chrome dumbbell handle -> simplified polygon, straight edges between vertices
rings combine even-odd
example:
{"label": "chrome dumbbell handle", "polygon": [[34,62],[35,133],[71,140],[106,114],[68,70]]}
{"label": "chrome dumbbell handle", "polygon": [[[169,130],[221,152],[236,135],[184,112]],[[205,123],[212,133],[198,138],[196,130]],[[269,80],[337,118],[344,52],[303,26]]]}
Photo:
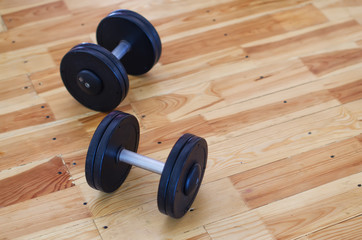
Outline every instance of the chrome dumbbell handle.
{"label": "chrome dumbbell handle", "polygon": [[118,154],[118,161],[124,162],[129,164],[161,175],[165,165],[163,162],[141,155],[136,153],[125,149],[122,149]]}

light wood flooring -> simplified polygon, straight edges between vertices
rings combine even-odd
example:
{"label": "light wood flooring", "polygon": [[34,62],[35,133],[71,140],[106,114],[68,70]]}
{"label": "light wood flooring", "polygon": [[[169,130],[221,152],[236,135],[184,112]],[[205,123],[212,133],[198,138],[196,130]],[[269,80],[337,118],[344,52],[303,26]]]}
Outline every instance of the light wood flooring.
{"label": "light wood flooring", "polygon": [[[361,240],[362,235],[362,0],[140,0],[0,0],[0,239],[236,239]],[[88,144],[96,127],[106,114],[89,110],[73,99],[63,86],[59,73],[59,62],[69,49],[80,42],[95,42],[95,30],[100,20],[110,12],[119,8],[129,9],[140,13],[153,23],[160,35],[163,45],[162,58],[149,73],[138,77],[130,76],[130,93],[117,109],[136,115],[141,125],[141,137],[139,153],[165,161],[172,146],[183,133],[188,132],[204,137],[209,145],[209,158],[204,180],[192,210],[179,220],[172,219],[160,213],[157,208],[157,193],[159,176],[134,167],[124,185],[112,194],[101,193],[89,187],[85,181],[84,166]]]}

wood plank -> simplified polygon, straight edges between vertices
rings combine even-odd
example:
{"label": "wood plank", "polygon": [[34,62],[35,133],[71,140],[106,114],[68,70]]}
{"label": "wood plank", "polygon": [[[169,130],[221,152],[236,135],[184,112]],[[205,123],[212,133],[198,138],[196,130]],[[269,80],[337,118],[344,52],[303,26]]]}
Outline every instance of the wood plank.
{"label": "wood plank", "polygon": [[216,5],[207,6],[207,7],[168,17],[154,20],[153,23],[157,28],[161,35],[161,38],[180,33],[186,34],[196,28],[201,28],[208,27],[229,21],[232,21],[254,15],[290,7],[307,2],[306,0],[278,1],[266,1],[258,0],[256,1],[249,0],[245,1],[232,1]]}
{"label": "wood plank", "polygon": [[[172,238],[175,236],[182,236],[179,238],[184,239],[185,232],[196,229],[204,224],[220,220],[232,214],[237,214],[247,210],[231,183],[227,178],[219,181],[214,182],[203,185],[192,207],[195,210],[188,212],[182,219],[172,219],[162,214],[158,211],[156,201],[152,201],[137,207],[130,208],[102,217],[95,219],[96,224],[103,238],[110,239],[119,239],[142,238],[146,235],[148,239]],[[194,233],[199,235],[199,230]],[[103,226],[107,226],[106,230]],[[118,231],[121,227],[122,231]]]}
{"label": "wood plank", "polygon": [[205,177],[205,181],[211,181],[242,172],[285,158],[315,149],[336,142],[359,135],[362,127],[358,119],[362,116],[360,101],[342,106],[334,107],[327,110],[304,116],[293,120],[252,131],[235,126],[235,130],[229,133],[220,131],[219,136],[215,135],[208,137],[210,155],[208,159],[208,173]]}
{"label": "wood plank", "polygon": [[159,151],[165,149],[170,149],[176,143],[177,139],[185,133],[191,133],[205,138],[213,133],[212,127],[200,116],[197,116],[188,118],[173,122],[169,124],[157,128],[142,132],[140,138],[140,142],[138,152],[145,155],[155,152],[155,147]]}
{"label": "wood plank", "polygon": [[7,178],[0,180],[0,189],[2,189],[2,193],[0,199],[0,208],[35,198],[68,188],[73,186],[72,181],[70,181],[70,175],[60,157],[54,157],[48,161],[28,170]]}
{"label": "wood plank", "polygon": [[66,189],[49,194],[9,206],[5,208],[0,208],[0,238],[5,239],[12,239],[33,233],[53,227],[83,219],[89,218],[91,216],[86,206],[82,205],[84,201],[76,187]]}
{"label": "wood plank", "polygon": [[[137,168],[132,168],[129,176],[122,186],[114,192],[110,194],[103,193],[90,187],[87,183],[82,183],[78,180],[79,187],[92,214],[95,218],[105,216],[119,212],[125,211],[128,209],[136,208],[142,205],[152,202],[153,207],[156,211],[157,207],[156,198],[160,176],[156,174],[153,174]],[[85,181],[84,177],[81,181]]]}
{"label": "wood plank", "polygon": [[[35,128],[30,132],[25,133],[0,139],[0,170],[6,169],[35,161],[52,157],[59,154],[63,154],[72,151],[87,148],[91,137],[82,128],[81,124],[75,121],[61,124],[40,126]],[[19,143],[21,143],[21,147],[19,147]]]}
{"label": "wood plank", "polygon": [[48,20],[50,15],[52,17],[57,17],[65,15],[70,14],[66,6],[63,1],[54,1],[56,2],[51,2],[38,6],[27,8],[19,11],[6,14],[2,15],[2,16],[7,27],[7,29],[12,29],[26,24],[30,24],[34,22],[44,20]]}
{"label": "wood plank", "polygon": [[315,1],[316,6],[318,6],[325,15],[332,21],[337,21],[343,19],[341,20],[354,17],[357,20],[359,20],[358,16],[359,18],[358,12],[360,12],[361,8],[361,3],[357,0],[358,1],[352,0],[344,0],[340,1],[335,1],[327,2],[319,1]]}
{"label": "wood plank", "polygon": [[[39,71],[49,68],[54,67],[54,63],[49,54],[45,48],[28,48],[21,51],[15,51],[3,53],[0,56],[0,72],[3,72],[0,76],[0,80],[9,78],[21,75]],[[9,40],[11,44],[16,44],[16,40]],[[9,33],[7,32],[0,33],[0,35]],[[4,45],[0,43],[0,49]]]}
{"label": "wood plank", "polygon": [[362,40],[358,40],[356,43],[360,46],[362,46]]}
{"label": "wood plank", "polygon": [[0,80],[0,83],[2,87],[0,90],[0,107],[2,115],[5,114],[9,114],[15,111],[32,107],[36,105],[42,104],[46,104],[43,99],[39,97],[33,87],[31,82],[26,75],[18,75],[18,76]]}
{"label": "wood plank", "polygon": [[66,166],[69,171],[73,181],[75,185],[78,185],[82,183],[85,183],[85,163],[87,151],[87,149],[81,149],[83,150],[71,152],[63,155],[62,154],[62,159],[63,159]]}
{"label": "wood plank", "polygon": [[288,158],[284,159],[244,172],[231,176],[231,180],[242,196],[250,208],[256,208],[279,200],[336,180],[357,173],[362,172],[362,146],[356,137],[326,146],[325,147],[307,152]]}
{"label": "wood plank", "polygon": [[296,238],[311,232],[342,221],[360,215],[362,208],[360,201],[362,193],[357,186],[361,178],[361,173],[359,173],[324,185],[271,204],[266,205],[257,209],[257,211],[261,216],[271,233],[278,239],[289,239]]}
{"label": "wood plank", "polygon": [[[100,20],[115,8],[113,7],[107,7],[103,8],[99,8],[91,11],[89,9],[74,13],[73,15],[67,15],[57,18],[48,19],[47,21],[41,22],[35,25],[28,25],[25,32],[23,28],[15,28],[10,31],[0,33],[0,52],[8,52],[25,48],[35,45],[44,44],[48,44],[49,42],[58,41],[78,35],[85,35],[94,32]],[[57,34],[62,31],[61,35]],[[42,35],[42,38],[37,37]]]}
{"label": "wood plank", "polygon": [[[285,59],[295,56],[310,54],[312,54],[317,51],[325,50],[330,51],[330,49],[336,45],[349,41],[353,41],[360,38],[362,28],[360,24],[353,20],[343,22],[325,26],[309,31],[301,33],[281,39],[277,39],[273,41],[268,41],[265,43],[260,43],[244,45],[243,48],[249,56],[250,58],[259,60],[263,62],[273,61]],[[327,42],[322,40],[328,38]]]}
{"label": "wood plank", "polygon": [[21,95],[29,95],[29,97],[36,97],[36,94],[32,85],[27,76],[22,74],[17,76],[0,80],[0,81],[2,88],[0,88],[0,101],[3,101],[12,98],[18,97]]}
{"label": "wood plank", "polygon": [[318,231],[314,233],[308,235],[309,240],[338,240],[336,239],[352,240],[360,238],[362,235],[362,227],[361,229],[362,221],[362,215],[353,218],[334,225]]}
{"label": "wood plank", "polygon": [[[69,118],[73,116],[79,115],[83,115],[92,112],[92,110],[91,110],[80,103],[75,99],[74,99],[64,86],[63,86],[50,91],[45,92],[39,95],[48,103],[54,114],[56,119],[64,119]],[[62,82],[59,78],[60,84],[62,84]]]}
{"label": "wood plank", "polygon": [[256,211],[249,211],[248,212],[232,216],[222,220],[206,225],[205,227],[207,231],[213,239],[235,239],[256,240],[260,240],[275,239],[273,237],[265,226],[261,218]]}
{"label": "wood plank", "polygon": [[131,103],[132,106],[137,114],[141,117],[143,125],[148,129],[157,128],[160,124],[165,125],[170,123],[179,119],[191,117],[206,111],[210,108],[219,108],[227,105],[225,101],[212,90],[209,83],[196,84],[192,89],[182,89],[171,94],[163,95]]}
{"label": "wood plank", "polygon": [[53,67],[55,68],[49,68],[45,70],[37,72],[31,73],[29,77],[37,93],[39,94],[64,86],[60,77],[59,70],[60,69]]}
{"label": "wood plank", "polygon": [[93,41],[89,35],[83,35],[85,36],[78,37],[78,38],[62,42],[53,46],[49,46],[48,50],[54,61],[57,67],[58,76],[60,76],[59,70],[60,64],[61,61],[64,55],[72,48],[76,45],[80,44],[81,43],[86,42],[93,43],[91,42],[97,43]]}
{"label": "wood plank", "polygon": [[[203,8],[206,6],[212,6],[232,1],[234,0],[217,0],[219,1],[211,0],[200,0],[196,2],[192,0],[185,0],[181,2],[175,1],[165,0],[157,2],[150,0],[142,0],[142,3],[138,2],[121,0],[108,0],[102,1],[94,0],[90,0],[86,2],[82,1],[64,0],[70,10],[74,11],[78,11],[85,8],[98,9],[103,7],[112,5],[113,9],[117,9],[121,8],[126,9],[131,9],[139,13],[144,16],[152,22],[156,19],[160,18],[160,16],[165,17],[181,14],[190,11],[190,7],[192,4],[192,10]],[[172,9],[172,11],[165,11],[165,9]]]}
{"label": "wood plank", "polygon": [[8,31],[7,30],[7,28],[5,24],[1,15],[0,16],[0,32]]}
{"label": "wood plank", "polygon": [[[229,102],[243,101],[272,93],[278,91],[310,82],[317,79],[314,75],[310,73],[303,63],[298,60],[292,60],[287,62],[271,64],[260,68],[257,68],[223,77],[215,80],[212,87],[213,91],[225,98]],[[289,80],[293,78],[293,82]]]}
{"label": "wood plank", "polygon": [[60,225],[54,226],[55,227],[50,227],[41,231],[35,232],[31,234],[24,235],[15,239],[22,239],[26,240],[28,239],[51,240],[65,239],[96,240],[100,240],[102,239],[92,219],[90,218],[83,219]]}
{"label": "wood plank", "polygon": [[[326,20],[319,12],[318,10],[311,5],[307,5],[296,9],[288,10],[282,13],[278,13],[271,15],[266,15],[258,18],[227,26],[220,29],[211,30],[204,33],[197,34],[165,43],[163,48],[167,55],[164,55],[160,60],[162,64],[167,64],[175,62],[198,55],[207,53],[213,51],[227,48],[233,46],[238,45],[283,33],[289,31],[325,22]],[[292,18],[297,22],[299,22],[295,19],[303,19],[306,21],[301,21],[301,25],[292,26],[285,23],[283,27],[283,21],[287,22]]]}
{"label": "wood plank", "polygon": [[5,14],[18,11],[29,8],[41,5],[46,3],[51,2],[58,1],[56,0],[32,0],[26,1],[26,4],[24,4],[24,1],[20,0],[4,0],[0,2],[0,14]]}
{"label": "wood plank", "polygon": [[[272,16],[282,27],[286,32],[293,31],[307,27],[327,22],[329,20],[320,12],[321,11],[312,4],[305,5],[301,5],[294,9],[287,10],[273,14]],[[308,16],[310,17],[310,19],[304,18]]]}
{"label": "wood plank", "polygon": [[47,104],[41,104],[37,105],[24,109],[20,110],[10,113],[0,115],[0,122],[2,123],[0,126],[0,133],[1,133],[27,127],[51,122],[56,120],[51,110]]}
{"label": "wood plank", "polygon": [[[361,79],[360,72],[360,67],[362,67],[362,64],[357,64],[350,67],[348,67],[340,71],[338,71],[330,75],[323,77],[322,80],[324,87],[332,92],[333,92],[335,88],[338,92],[346,88],[348,89],[350,84],[356,84],[356,88],[358,86],[357,82]],[[340,88],[342,89],[337,89]]]}
{"label": "wood plank", "polygon": [[303,62],[310,70],[310,71],[318,76],[322,76],[342,68],[362,62],[362,51],[361,47],[356,49],[350,49],[337,51],[333,52],[323,53],[301,58]]}
{"label": "wood plank", "polygon": [[[94,132],[99,124],[107,114],[108,113],[99,112],[95,112],[93,113],[85,116],[81,116],[78,120],[80,122],[81,122],[84,127],[85,131],[93,135]],[[135,115],[130,105],[126,105],[124,106],[119,106],[116,110],[125,112],[130,114]],[[142,131],[142,126],[140,126],[140,127]]]}
{"label": "wood plank", "polygon": [[238,46],[222,50],[208,53],[208,54],[196,56],[176,63],[165,65],[157,64],[151,72],[143,76],[133,77],[130,78],[130,91],[128,95],[132,101],[136,101],[154,97],[156,95],[164,95],[185,88],[185,87],[190,88],[195,85],[211,81],[220,78],[245,71],[255,67],[255,63],[246,58],[244,51]]}
{"label": "wood plank", "polygon": [[[320,104],[324,107],[324,104],[333,100],[333,97],[326,90],[322,90],[299,96],[292,98],[284,98],[285,100],[281,99],[277,102],[271,103],[264,106],[257,107],[244,111],[237,112],[233,114],[229,113],[226,117],[220,117],[209,121],[209,124],[215,128],[224,131],[232,132],[236,128],[243,128],[252,125],[267,121],[271,119],[281,118],[286,119],[286,115],[301,111],[305,109],[312,108]],[[284,91],[277,94],[279,95],[283,95]],[[292,90],[295,92],[296,88]],[[273,123],[277,123],[274,120]],[[229,120],[233,119],[233,121]]]}
{"label": "wood plank", "polygon": [[329,90],[333,96],[339,100],[343,104],[358,100],[362,98],[362,77],[360,80],[338,87],[331,89],[329,89]]}
{"label": "wood plank", "polygon": [[[86,107],[73,98],[69,92],[68,92],[64,86],[48,91],[39,94],[49,105],[55,115],[56,119],[65,119],[69,118],[73,116],[88,115],[92,115],[96,113],[94,111]],[[129,103],[129,99],[126,97],[115,110],[128,111],[130,107]]]}
{"label": "wood plank", "polygon": [[[267,92],[267,94],[260,96],[247,96],[248,93],[236,95],[232,98],[227,98],[232,94],[225,94],[226,101],[220,96],[222,92],[243,92],[243,80],[236,78],[223,78],[219,85],[223,85],[226,90],[217,91],[212,87],[216,85],[213,80],[209,83],[200,83],[196,85],[191,89],[187,88],[173,91],[173,93],[150,98],[143,100],[134,102],[131,104],[138,116],[141,116],[143,125],[149,128],[157,127],[159,123],[166,124],[178,119],[190,117],[199,114],[203,114],[212,126],[228,129],[230,132],[237,126],[248,126],[255,125],[255,129],[273,124],[315,112],[334,106],[341,104],[332,97],[340,91],[340,88],[348,88],[347,84],[358,85],[354,80],[359,78],[358,68],[354,71],[346,72],[343,73],[343,81],[340,80],[341,74],[332,78],[327,78],[322,81],[305,84],[272,93]],[[244,75],[253,87],[266,91],[272,88],[270,87],[265,88],[257,87],[260,81],[274,81],[274,88],[279,80],[290,82],[288,77],[281,75],[284,71],[275,71],[275,80],[265,77],[256,81],[252,81],[253,78],[257,78],[257,70],[252,70],[250,74],[236,74],[240,76]],[[310,76],[308,69],[303,70],[307,72],[300,77],[301,81],[306,80],[305,76]],[[332,95],[325,89],[327,85],[331,92],[333,88],[338,88],[336,93]],[[295,79],[300,76],[293,75],[289,77]],[[267,70],[271,69],[275,70],[276,66],[274,65]],[[260,69],[258,67],[258,71],[262,72],[266,68]],[[352,94],[346,89],[348,96]],[[234,84],[227,84],[231,80]],[[252,87],[250,87],[249,92],[252,92]],[[355,98],[358,99],[358,93]],[[312,75],[311,79],[315,79]]]}

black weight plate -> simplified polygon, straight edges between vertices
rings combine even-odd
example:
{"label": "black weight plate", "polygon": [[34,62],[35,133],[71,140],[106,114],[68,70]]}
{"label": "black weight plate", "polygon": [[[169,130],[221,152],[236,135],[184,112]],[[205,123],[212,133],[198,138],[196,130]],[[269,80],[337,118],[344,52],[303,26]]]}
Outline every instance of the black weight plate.
{"label": "black weight plate", "polygon": [[[113,109],[118,106],[121,101],[125,98],[125,83],[129,78],[125,79],[123,74],[119,71],[116,65],[110,60],[113,55],[109,52],[107,56],[90,46],[96,44],[85,43],[87,44],[80,44],[71,49],[63,58],[61,62],[60,69],[62,79],[65,86],[69,92],[78,102],[91,109],[98,111],[108,111]],[[99,93],[95,95],[89,94],[83,90],[79,85],[77,76],[82,70],[87,70],[98,76],[102,83],[102,88]]]}
{"label": "black weight plate", "polygon": [[[206,166],[208,150],[206,141],[202,138],[195,136],[193,136],[185,145],[181,151],[177,159],[174,167],[171,174],[170,180],[167,191],[166,198],[166,211],[169,216],[176,218],[180,218],[188,211],[192,204],[197,194],[201,184]],[[200,168],[200,175],[197,182],[197,186],[195,186],[193,192],[187,196],[184,191],[184,190],[187,177],[190,171],[196,164],[198,164]]]}
{"label": "black weight plate", "polygon": [[105,192],[112,192],[119,188],[127,177],[132,166],[126,163],[118,161],[118,151],[122,148],[135,152],[137,152],[139,140],[139,127],[138,120],[132,115],[120,112],[109,124],[99,142],[94,161],[94,170],[93,172],[95,189]]}
{"label": "black weight plate", "polygon": [[159,35],[151,23],[141,15],[135,12],[127,10],[118,10],[111,13],[100,22],[97,29],[97,43],[111,52],[118,44],[122,40],[126,41],[131,44],[131,49],[121,60],[122,63],[128,74],[135,75],[143,74],[149,71],[158,61],[161,55],[162,47]]}
{"label": "black weight plate", "polygon": [[167,214],[166,211],[166,195],[169,182],[171,176],[172,170],[179,155],[184,146],[187,142],[193,135],[191,134],[185,134],[180,137],[171,150],[164,167],[161,176],[159,184],[157,199],[158,208],[162,213]]}
{"label": "black weight plate", "polygon": [[96,44],[88,43],[81,43],[83,44],[79,44],[83,47],[88,47],[93,49],[101,53],[107,58],[112,61],[119,71],[122,76],[122,79],[124,79],[124,81],[120,81],[123,87],[122,88],[122,93],[125,99],[126,95],[127,96],[129,88],[129,81],[127,73],[120,61],[110,52],[106,49]]}
{"label": "black weight plate", "polygon": [[99,143],[105,132],[109,124],[120,112],[118,111],[114,111],[110,113],[101,121],[94,133],[89,145],[86,158],[85,167],[85,174],[88,185],[96,189],[94,182],[93,170],[94,168],[94,161],[96,153]]}
{"label": "black weight plate", "polygon": [[123,9],[119,9],[109,14],[109,16],[112,16],[120,14],[127,14],[132,16],[141,21],[144,25],[142,26],[145,33],[149,38],[155,51],[155,60],[154,64],[156,64],[158,61],[161,55],[162,51],[162,45],[161,40],[155,28],[154,27],[146,18],[139,14],[133,11]]}
{"label": "black weight plate", "polygon": [[[180,138],[173,148],[168,158],[164,169],[171,168],[171,173],[169,177],[165,195],[163,200],[158,198],[159,208],[160,211],[174,218],[181,218],[189,209],[197,194],[203,178],[207,160],[207,144],[204,139],[190,134],[187,134]],[[194,184],[192,191],[188,194],[185,193],[185,186],[188,175],[195,166],[198,166],[199,172],[198,178],[193,178],[193,180],[197,179],[197,184]],[[174,163],[173,167],[167,164],[169,161]],[[161,186],[165,184],[160,182],[159,191]]]}
{"label": "black weight plate", "polygon": [[112,192],[119,188],[127,177],[132,166],[126,163],[120,162],[117,159],[118,153],[120,149],[124,148],[131,151],[137,152],[139,139],[139,125],[137,119],[133,116],[129,114],[117,111],[114,111],[113,114],[117,112],[106,128],[100,140],[99,140],[97,149],[95,153],[93,171],[94,188],[104,192]]}

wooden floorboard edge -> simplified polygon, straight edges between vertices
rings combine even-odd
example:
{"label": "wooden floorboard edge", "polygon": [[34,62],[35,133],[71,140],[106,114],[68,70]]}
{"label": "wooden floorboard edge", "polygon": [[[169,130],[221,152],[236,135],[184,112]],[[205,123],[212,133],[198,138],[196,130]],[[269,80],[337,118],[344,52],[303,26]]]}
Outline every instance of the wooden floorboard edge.
{"label": "wooden floorboard edge", "polygon": [[[182,32],[177,34],[169,35],[163,38],[161,42],[165,43],[182,38],[186,37],[191,36],[196,33],[206,32],[212,30],[243,22],[256,19],[263,16],[275,14],[285,11],[303,7],[312,3],[313,2],[309,1],[307,2],[298,4],[298,5],[291,6],[279,8],[274,10],[260,13],[258,13],[248,16],[243,17],[236,19],[230,20],[206,27],[204,26],[199,28],[191,29],[185,32]],[[181,37],[177,36],[179,35],[183,36]]]}
{"label": "wooden floorboard edge", "polygon": [[314,233],[316,233],[320,231],[342,223],[358,217],[362,216],[362,211],[361,213],[347,218],[342,220],[343,221],[336,222],[338,223],[333,223],[319,228],[306,234],[299,236],[296,238],[294,238],[294,240],[301,239],[299,238],[307,237],[308,239],[308,236]]}

